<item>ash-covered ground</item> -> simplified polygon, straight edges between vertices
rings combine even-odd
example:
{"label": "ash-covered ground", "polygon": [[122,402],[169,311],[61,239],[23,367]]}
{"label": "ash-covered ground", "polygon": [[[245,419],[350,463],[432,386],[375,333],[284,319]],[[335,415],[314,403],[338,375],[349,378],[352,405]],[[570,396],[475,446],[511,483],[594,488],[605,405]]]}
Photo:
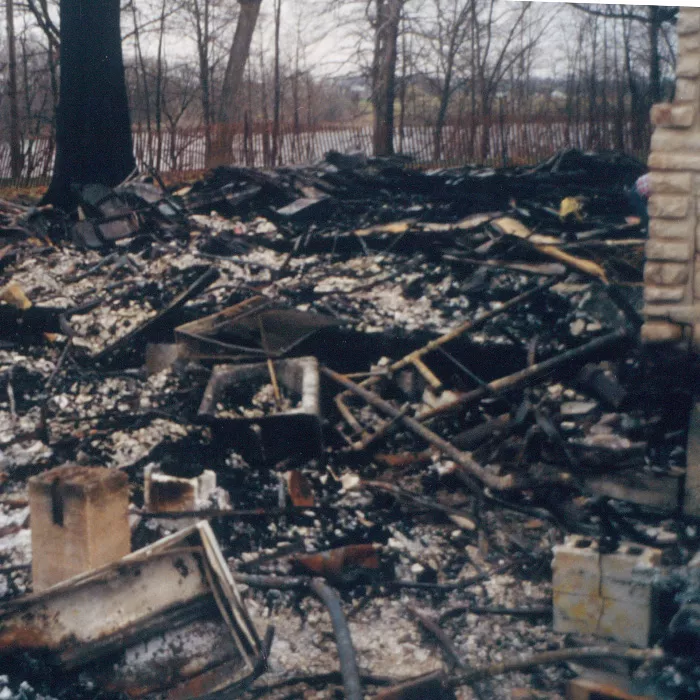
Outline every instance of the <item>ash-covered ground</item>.
{"label": "ash-covered ground", "polygon": [[[36,314],[17,319],[12,302],[1,307],[13,315],[0,337],[0,598],[8,601],[31,591],[31,554],[27,478],[62,464],[79,464],[125,470],[131,485],[132,549],[143,547],[193,519],[150,516],[144,508],[143,477],[147,467],[185,478],[213,469],[219,487],[203,507],[234,574],[289,577],[317,573],[306,555],[352,545],[375,545],[380,564],[369,566],[349,560],[326,576],[342,597],[368,698],[386,684],[453,665],[443,646],[420,625],[416,611],[439,622],[466,668],[597,640],[551,631],[551,549],[570,532],[660,547],[667,567],[684,564],[698,547],[698,528],[667,505],[650,507],[608,498],[599,482],[619,473],[667,482],[683,475],[693,359],[683,353],[654,353],[638,344],[644,231],[626,217],[624,188],[594,187],[574,169],[569,178],[516,171],[491,192],[485,185],[470,198],[469,182],[479,174],[442,173],[439,184],[409,171],[376,170],[350,171],[327,165],[321,172],[284,172],[252,201],[232,208],[230,194],[247,185],[241,171],[222,172],[172,198],[185,209],[168,227],[148,208],[138,234],[95,251],[49,233],[50,244],[16,237],[1,261],[3,284],[18,287]],[[284,357],[316,357],[320,364],[360,381],[373,374],[373,389],[411,417],[434,412],[424,423],[496,476],[513,475],[515,487],[499,492],[467,479],[450,457],[397,421],[366,446],[333,401],[342,388],[324,374],[320,387],[321,448],[313,435],[301,430],[262,447],[235,430],[240,408],[220,421],[203,419],[199,406],[214,367],[243,354],[240,337],[216,336],[225,351],[179,349],[164,369],[146,363],[152,345],[182,341],[174,329],[260,295],[273,307],[315,313],[330,322],[284,351]],[[335,644],[326,608],[306,592],[238,584],[258,630],[276,627],[268,668],[245,697],[343,698]],[[38,660],[0,662],[0,700],[108,697],[83,673],[67,677]],[[457,698],[562,698],[572,668],[560,664],[496,677],[454,690]],[[496,311],[509,300],[541,284],[542,290],[424,357],[442,387],[434,391],[413,366],[389,376],[389,365],[466,322]],[[627,332],[589,353],[516,385],[493,389],[487,384],[620,331]],[[281,216],[279,197],[303,180],[327,204],[298,219]],[[356,397],[347,397],[351,417],[371,432],[388,418]],[[552,257],[531,241],[504,230],[504,217],[515,219],[571,258]],[[172,312],[168,306],[212,268],[219,275]],[[265,398],[252,417],[301,405],[276,403],[265,380]],[[580,216],[559,217],[560,200],[579,195]],[[290,474],[303,482],[313,505],[298,505]],[[247,338],[259,361],[266,362],[268,337]],[[482,397],[460,404],[460,398],[485,385]]]}

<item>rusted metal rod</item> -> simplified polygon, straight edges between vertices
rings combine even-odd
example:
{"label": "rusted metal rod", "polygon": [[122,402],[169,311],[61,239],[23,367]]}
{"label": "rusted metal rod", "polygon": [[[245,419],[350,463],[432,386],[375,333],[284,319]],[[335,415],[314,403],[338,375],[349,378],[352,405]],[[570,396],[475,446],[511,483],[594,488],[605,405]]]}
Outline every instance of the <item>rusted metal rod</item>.
{"label": "rusted metal rod", "polygon": [[419,415],[422,421],[428,420],[438,415],[452,411],[474,403],[489,394],[496,394],[525,386],[552,372],[565,364],[579,360],[617,343],[627,337],[628,333],[627,329],[620,329],[595,339],[583,345],[499,379],[493,381],[484,386],[480,386],[465,394],[454,401],[432,409]]}
{"label": "rusted metal rod", "polygon": [[437,448],[464,469],[467,473],[494,490],[501,490],[512,488],[515,484],[512,476],[498,476],[488,472],[472,458],[470,454],[461,451],[410,416],[402,415],[402,412],[391,404],[374,393],[348,379],[344,376],[324,366],[320,371],[330,378],[362,398],[369,404],[386,414],[397,419],[407,428]]}

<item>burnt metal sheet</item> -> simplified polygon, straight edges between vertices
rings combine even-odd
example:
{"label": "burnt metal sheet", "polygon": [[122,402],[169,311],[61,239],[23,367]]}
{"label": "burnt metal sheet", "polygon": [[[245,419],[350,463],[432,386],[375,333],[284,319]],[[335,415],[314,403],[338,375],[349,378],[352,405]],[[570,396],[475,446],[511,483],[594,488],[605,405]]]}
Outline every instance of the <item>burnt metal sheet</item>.
{"label": "burnt metal sheet", "polygon": [[[216,688],[238,684],[252,676],[260,653],[260,639],[248,615],[208,523],[200,522],[102,568],[82,574],[39,593],[15,600],[0,608],[0,648],[4,654],[22,651],[47,654],[49,659],[65,668],[83,668],[87,666],[101,685],[137,696],[184,682],[213,667],[226,663],[231,675],[226,679],[216,676]],[[203,678],[199,684],[205,693],[211,691]]]}
{"label": "burnt metal sheet", "polygon": [[[323,449],[320,408],[320,384],[318,362],[314,356],[273,361],[274,374],[280,386],[296,400],[296,407],[285,410],[273,410],[263,415],[247,416],[229,416],[220,406],[228,407],[232,393],[236,398],[235,407],[253,396],[259,388],[271,381],[269,365],[265,362],[239,365],[220,365],[215,367],[202,399],[198,415],[202,421],[223,429],[234,441],[238,439],[247,459],[267,461],[281,459],[292,454],[320,455]],[[260,450],[260,454],[254,453],[256,447]]]}
{"label": "burnt metal sheet", "polygon": [[[338,326],[339,322],[335,319],[315,313],[274,307],[268,299],[257,296],[217,313],[180,326],[175,331],[176,340],[186,346],[190,353],[198,354],[234,356],[243,360],[268,357],[280,357],[289,353],[304,340],[324,329]],[[266,347],[264,349],[261,334],[261,324],[264,332]]]}

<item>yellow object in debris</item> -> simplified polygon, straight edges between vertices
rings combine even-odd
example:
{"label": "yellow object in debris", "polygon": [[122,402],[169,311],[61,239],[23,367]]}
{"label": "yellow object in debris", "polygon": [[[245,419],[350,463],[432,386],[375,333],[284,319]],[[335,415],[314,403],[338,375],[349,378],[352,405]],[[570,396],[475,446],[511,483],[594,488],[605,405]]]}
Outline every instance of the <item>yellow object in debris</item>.
{"label": "yellow object in debris", "polygon": [[583,221],[582,209],[582,205],[579,199],[575,197],[566,197],[560,202],[559,217],[564,221],[568,216],[572,215],[579,221]]}
{"label": "yellow object in debris", "polygon": [[0,289],[0,300],[12,306],[21,310],[25,310],[31,307],[32,303],[28,298],[22,289],[17,283],[12,282]]}

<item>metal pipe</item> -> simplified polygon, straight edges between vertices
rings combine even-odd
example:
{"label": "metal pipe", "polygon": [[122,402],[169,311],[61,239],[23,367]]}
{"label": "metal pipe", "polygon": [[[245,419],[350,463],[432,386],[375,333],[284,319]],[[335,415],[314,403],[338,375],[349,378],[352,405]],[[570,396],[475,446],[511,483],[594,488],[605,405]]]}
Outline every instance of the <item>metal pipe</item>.
{"label": "metal pipe", "polygon": [[336,640],[346,700],[363,700],[363,694],[356,656],[347,622],[342,610],[339,598],[333,589],[328,586],[322,579],[314,578],[310,587],[326,606],[329,612]]}

